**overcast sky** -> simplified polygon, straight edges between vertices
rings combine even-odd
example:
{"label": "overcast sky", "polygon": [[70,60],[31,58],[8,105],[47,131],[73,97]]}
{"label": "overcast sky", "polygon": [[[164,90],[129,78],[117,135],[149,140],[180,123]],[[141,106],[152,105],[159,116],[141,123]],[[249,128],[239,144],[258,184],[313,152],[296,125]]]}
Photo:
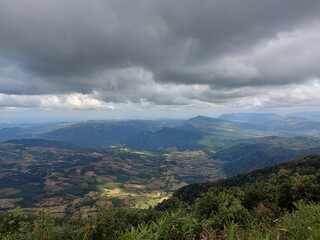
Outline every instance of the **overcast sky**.
{"label": "overcast sky", "polygon": [[19,117],[76,118],[141,118],[186,117],[200,114],[211,116],[226,112],[274,112],[283,113],[301,110],[319,110],[320,99],[320,0],[270,0],[266,1],[248,0],[70,0],[0,0],[0,113],[3,118]]}

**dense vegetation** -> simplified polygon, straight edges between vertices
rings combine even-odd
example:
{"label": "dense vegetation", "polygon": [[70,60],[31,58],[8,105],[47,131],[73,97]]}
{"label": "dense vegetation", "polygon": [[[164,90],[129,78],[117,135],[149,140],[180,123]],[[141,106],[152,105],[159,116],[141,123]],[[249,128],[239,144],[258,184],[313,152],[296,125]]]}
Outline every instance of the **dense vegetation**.
{"label": "dense vegetation", "polygon": [[317,239],[320,234],[320,171],[320,155],[314,155],[273,167],[266,168],[213,183],[207,183],[190,185],[178,190],[174,196],[163,202],[153,209],[137,209],[100,207],[97,212],[97,216],[84,220],[80,214],[67,219],[52,218],[42,211],[35,215],[26,215],[18,209],[2,214],[0,222],[0,233],[1,239]]}

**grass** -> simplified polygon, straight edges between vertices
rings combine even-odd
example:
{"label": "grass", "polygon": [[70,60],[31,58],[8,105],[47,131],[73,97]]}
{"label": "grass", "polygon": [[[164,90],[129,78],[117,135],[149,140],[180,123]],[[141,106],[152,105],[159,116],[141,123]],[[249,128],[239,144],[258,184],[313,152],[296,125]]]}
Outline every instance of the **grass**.
{"label": "grass", "polygon": [[123,185],[123,183],[115,182],[106,182],[108,183],[96,185],[96,189],[101,192],[102,192],[106,189],[112,189],[119,188],[123,188],[124,183]]}
{"label": "grass", "polygon": [[287,213],[282,217],[276,221],[273,226],[260,224],[256,225],[252,224],[251,229],[242,229],[236,224],[230,224],[226,230],[226,239],[231,240],[247,239],[252,240],[264,240],[268,239],[291,240],[320,240],[320,204],[314,204],[298,203],[296,206],[297,210],[291,213]]}
{"label": "grass", "polygon": [[308,205],[301,203],[297,205],[298,210],[289,215],[289,213],[285,214],[283,218],[279,222],[277,226],[278,232],[279,230],[280,239],[306,239],[304,240],[313,239],[320,239],[320,204],[314,205]]}

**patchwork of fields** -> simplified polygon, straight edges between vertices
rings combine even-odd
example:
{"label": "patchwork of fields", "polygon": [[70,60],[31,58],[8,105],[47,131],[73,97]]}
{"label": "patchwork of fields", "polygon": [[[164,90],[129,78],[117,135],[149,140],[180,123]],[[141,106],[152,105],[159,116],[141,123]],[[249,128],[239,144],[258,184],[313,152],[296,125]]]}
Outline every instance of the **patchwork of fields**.
{"label": "patchwork of fields", "polygon": [[77,149],[48,146],[38,146],[10,143],[2,143],[0,147],[0,160],[1,164],[0,173],[0,209],[5,210],[20,206],[26,211],[32,212],[38,211],[43,208],[52,213],[61,216],[80,213],[84,216],[94,215],[96,207],[106,205],[146,208],[153,206],[170,196],[176,190],[190,183],[212,180],[224,177],[223,169],[221,161],[211,159],[203,150],[196,151],[172,152],[164,154],[158,154],[118,147],[101,149],[81,148]]}

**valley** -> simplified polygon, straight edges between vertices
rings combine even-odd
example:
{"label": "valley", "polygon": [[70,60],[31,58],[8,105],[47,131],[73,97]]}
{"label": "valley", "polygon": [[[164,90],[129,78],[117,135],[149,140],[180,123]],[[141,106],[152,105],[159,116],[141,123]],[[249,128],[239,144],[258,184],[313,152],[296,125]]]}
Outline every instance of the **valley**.
{"label": "valley", "polygon": [[167,198],[177,189],[193,182],[213,180],[224,177],[221,161],[209,159],[207,154],[201,150],[195,151],[174,152],[163,154],[132,150],[127,148],[115,147],[111,148],[97,149],[67,147],[61,147],[58,142],[47,141],[31,140],[21,140],[19,141],[11,141],[0,144],[0,156],[1,168],[0,172],[1,200],[0,208],[4,210],[20,206],[30,211],[36,211],[42,208],[63,215],[71,212],[84,211],[90,213],[94,213],[96,205],[123,206],[129,207],[146,208],[153,206]]}
{"label": "valley", "polygon": [[[300,204],[300,200],[319,202],[319,184],[320,122],[314,119],[303,119],[290,116],[230,114],[215,118],[200,116],[185,120],[164,120],[88,121],[84,122],[5,126],[0,131],[0,184],[0,215],[3,219],[0,223],[0,231],[15,239],[27,235],[44,237],[44,233],[53,238],[69,236],[76,239],[152,239],[162,228],[174,226],[178,228],[172,234],[191,236],[219,236],[221,229],[229,234],[231,228],[237,226],[235,231],[238,236],[269,234],[277,234],[278,226],[273,219],[286,217],[293,209],[318,208],[318,205]],[[263,216],[267,226],[256,226]],[[18,224],[15,230],[9,230],[13,223]],[[255,124],[251,117],[255,117],[259,120]],[[43,233],[38,233],[38,227]],[[189,226],[193,229],[185,230]]]}
{"label": "valley", "polygon": [[[96,208],[100,206],[126,207],[148,209],[167,199],[177,190],[189,184],[199,182],[212,182],[231,176],[312,154],[320,154],[320,139],[314,136],[320,133],[317,121],[306,119],[292,122],[288,117],[281,118],[277,115],[259,115],[259,123],[252,123],[251,117],[243,115],[222,116],[218,119],[200,116],[186,120],[147,121],[141,120],[115,121],[91,121],[80,123],[65,123],[13,126],[0,129],[0,138],[5,139],[0,145],[0,210],[8,210],[19,206],[28,212],[36,212],[43,208],[58,216],[66,216],[80,213],[86,217],[96,215]],[[9,131],[16,131],[11,140],[7,140]],[[22,133],[26,139],[14,139]],[[239,117],[241,121],[223,119]],[[283,125],[288,121],[292,123]]]}

